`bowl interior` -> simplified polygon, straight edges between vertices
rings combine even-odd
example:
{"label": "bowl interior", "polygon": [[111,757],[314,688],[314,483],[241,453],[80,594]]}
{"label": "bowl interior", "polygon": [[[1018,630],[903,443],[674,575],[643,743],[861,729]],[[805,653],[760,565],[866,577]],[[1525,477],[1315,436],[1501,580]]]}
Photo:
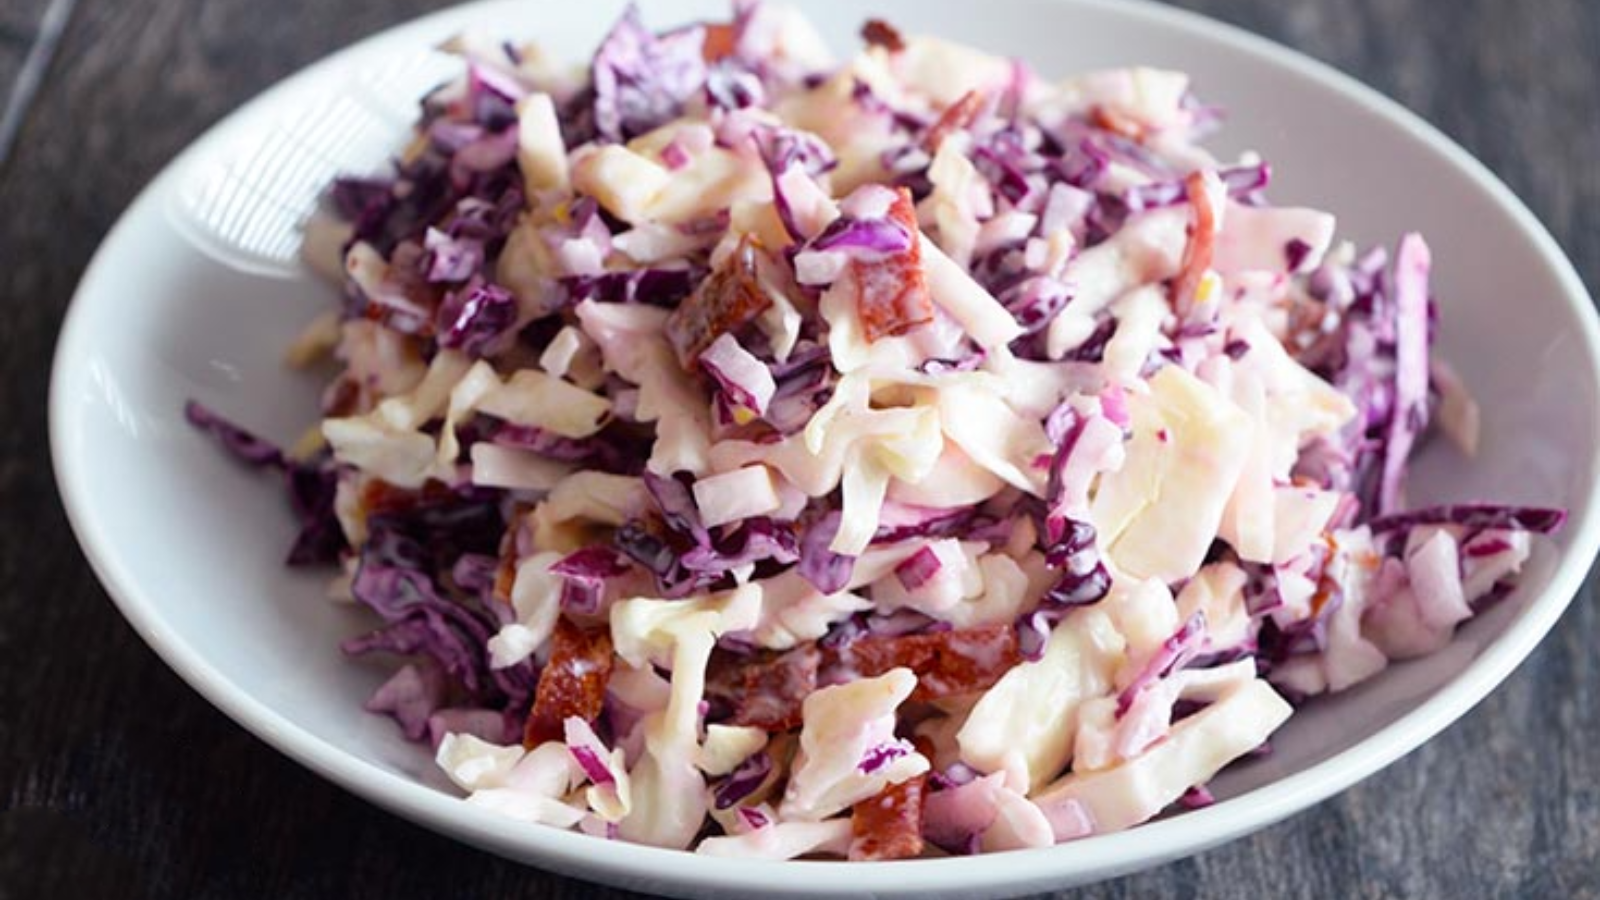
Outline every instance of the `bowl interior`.
{"label": "bowl interior", "polygon": [[[569,48],[591,48],[621,6],[613,2],[540,8],[516,0],[453,9],[359,45],[259,98],[186,153],[147,191],[105,244],[79,290],[61,346],[51,407],[58,476],[81,541],[130,620],[192,683],[267,739],[378,801],[506,853],[641,887],[681,892],[756,883],[762,870],[698,859],[688,869],[642,848],[607,848],[608,864],[586,858],[584,837],[503,827],[439,794],[423,798],[406,781],[444,789],[424,751],[403,741],[389,722],[359,709],[384,672],[341,658],[336,642],[372,624],[362,613],[324,600],[327,573],[286,570],[281,563],[294,527],[274,479],[241,469],[183,423],[181,406],[191,396],[278,441],[291,441],[314,420],[319,377],[284,369],[281,351],[302,324],[333,301],[333,291],[290,263],[281,238],[334,168],[376,168],[401,136],[413,98],[444,66],[422,50],[468,23]],[[1533,219],[1458,150],[1323,71],[1259,41],[1187,16],[1138,5],[1038,0],[873,0],[872,15],[1027,59],[1048,76],[1135,62],[1190,71],[1202,96],[1232,111],[1214,146],[1225,152],[1258,149],[1274,166],[1274,200],[1332,209],[1348,239],[1391,244],[1403,230],[1421,230],[1433,245],[1442,322],[1438,352],[1456,366],[1483,406],[1483,447],[1474,461],[1437,441],[1422,452],[1411,484],[1414,501],[1489,499],[1566,506],[1574,516],[1564,535],[1541,545],[1512,599],[1468,625],[1446,652],[1392,669],[1360,689],[1307,706],[1276,736],[1271,757],[1231,769],[1213,784],[1218,797],[1241,799],[1149,828],[1142,846],[1114,836],[1029,854],[1020,867],[986,858],[939,870],[939,887],[998,893],[1079,881],[1175,855],[1286,814],[1367,773],[1317,766],[1358,746],[1395,745],[1364,758],[1370,771],[1446,723],[1496,682],[1559,613],[1594,549],[1591,505],[1599,424],[1593,317],[1580,285]],[[812,875],[805,889],[916,890],[932,886],[912,871],[917,865]],[[1444,694],[1513,633],[1518,645],[1405,739],[1391,726]],[[813,4],[813,17],[836,48],[847,49],[868,6],[838,1]],[[262,167],[247,155],[285,134],[289,145],[324,150],[322,168]],[[656,25],[722,13],[723,3],[670,0],[648,5]],[[354,108],[360,127],[324,128],[305,111]],[[1299,785],[1258,811],[1247,808],[1273,783]],[[1516,632],[1535,609],[1541,626]]]}

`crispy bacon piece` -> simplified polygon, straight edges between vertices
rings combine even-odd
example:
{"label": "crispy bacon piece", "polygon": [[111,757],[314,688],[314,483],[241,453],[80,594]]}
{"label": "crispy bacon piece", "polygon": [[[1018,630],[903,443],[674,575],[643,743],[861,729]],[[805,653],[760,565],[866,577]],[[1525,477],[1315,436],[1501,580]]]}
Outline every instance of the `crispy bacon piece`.
{"label": "crispy bacon piece", "polygon": [[802,706],[806,697],[816,689],[821,653],[814,644],[807,643],[780,654],[764,654],[745,657],[720,652],[714,657],[708,677],[708,692],[715,692],[727,698],[735,706],[731,724],[759,727],[768,732],[780,732],[799,727],[802,722]]}
{"label": "crispy bacon piece", "polygon": [[1090,110],[1089,117],[1093,125],[1140,143],[1147,137],[1147,131],[1143,125],[1126,116],[1108,109],[1096,103]]}
{"label": "crispy bacon piece", "polygon": [[363,308],[362,316],[366,319],[398,332],[423,338],[428,338],[434,336],[435,328],[430,317],[421,311],[401,310],[369,300]]}
{"label": "crispy bacon piece", "polygon": [[987,101],[987,94],[976,90],[969,90],[954,102],[945,108],[940,115],[924,134],[921,143],[923,149],[931,155],[937,152],[944,139],[953,133],[970,127],[984,109]]}
{"label": "crispy bacon piece", "polygon": [[914,701],[924,701],[989,688],[1021,660],[1015,628],[1002,623],[948,631],[899,636],[868,636],[860,638],[840,649],[840,662],[865,677],[877,676],[897,667],[909,667],[916,675],[919,683],[909,698]]}
{"label": "crispy bacon piece", "polygon": [[400,299],[393,303],[385,303],[369,297],[362,311],[363,317],[399,333],[425,339],[435,334],[435,315],[446,293],[440,285],[427,281],[422,273],[426,269],[420,265],[425,250],[417,241],[405,241],[398,245],[389,256],[389,262],[384,279],[386,289],[394,291]]}
{"label": "crispy bacon piece", "polygon": [[1217,212],[1226,199],[1226,189],[1214,172],[1195,171],[1185,177],[1185,189],[1188,201],[1195,214],[1173,296],[1180,314],[1185,313],[1199,301],[1196,293],[1205,274],[1212,265],[1218,228]]}
{"label": "crispy bacon piece", "polygon": [[911,237],[909,248],[901,253],[884,255],[873,260],[853,259],[851,269],[857,291],[857,310],[864,337],[869,343],[884,337],[901,335],[915,327],[933,321],[933,306],[922,264],[920,241],[914,204],[910,190],[900,186],[895,200],[889,207],[888,216],[904,228]]}
{"label": "crispy bacon piece", "polygon": [[913,858],[920,855],[924,846],[922,834],[922,811],[928,776],[922,774],[897,784],[892,784],[876,795],[855,804],[852,809],[851,821],[853,838],[848,851],[848,859],[852,861],[871,861]]}
{"label": "crispy bacon piece", "polygon": [[899,31],[882,19],[873,18],[867,20],[862,27],[860,34],[862,38],[868,45],[882,47],[891,53],[899,52],[904,49],[905,43]]}
{"label": "crispy bacon piece", "polygon": [[784,732],[801,726],[804,699],[818,688],[819,672],[847,673],[852,677],[873,677],[898,667],[910,668],[918,677],[918,685],[910,697],[917,702],[988,688],[1021,659],[1015,631],[1010,625],[996,624],[965,629],[904,636],[865,636],[841,647],[822,649],[809,642],[780,654],[768,652],[745,655],[717,651],[708,668],[706,693],[732,705],[731,724],[755,726],[770,732]]}
{"label": "crispy bacon piece", "polygon": [[532,706],[525,724],[523,743],[526,748],[532,749],[547,741],[563,739],[565,719],[575,715],[592,724],[601,712],[606,689],[613,665],[613,644],[607,629],[582,629],[562,616],[557,621],[553,634],[551,657],[541,672]]}
{"label": "crispy bacon piece", "polygon": [[361,383],[347,373],[341,373],[325,390],[321,400],[324,417],[341,417],[358,415],[367,411],[374,405],[370,392],[363,390]]}
{"label": "crispy bacon piece", "polygon": [[446,502],[452,497],[451,491],[444,483],[431,479],[425,482],[420,489],[401,488],[378,478],[371,478],[363,484],[359,499],[360,508],[369,516],[412,511],[423,505]]}
{"label": "crispy bacon piece", "polygon": [[514,536],[514,524],[506,539],[510,542],[510,550],[507,549],[507,542],[503,541],[493,584],[491,590],[491,597],[495,600],[511,606],[512,600],[511,596],[516,574],[516,558]]}
{"label": "crispy bacon piece", "polygon": [[756,254],[760,251],[745,237],[733,252],[673,312],[666,322],[666,333],[683,367],[690,368],[701,353],[721,334],[735,330],[753,320],[772,305],[772,300],[759,284]]}
{"label": "crispy bacon piece", "polygon": [[520,555],[519,538],[531,508],[524,504],[517,504],[513,509],[499,547],[499,560],[490,594],[493,599],[510,605],[512,601],[511,596],[516,574],[516,563]]}
{"label": "crispy bacon piece", "polygon": [[730,23],[709,23],[704,26],[704,35],[702,49],[702,57],[708,63],[715,63],[733,54],[736,48],[737,34],[735,26]]}
{"label": "crispy bacon piece", "polygon": [[368,515],[402,511],[412,508],[416,505],[415,492],[397,487],[379,478],[373,478],[362,484],[358,502],[359,508]]}
{"label": "crispy bacon piece", "polygon": [[1311,600],[1311,618],[1314,619],[1321,615],[1328,603],[1342,594],[1340,584],[1333,578],[1327,562],[1336,550],[1336,546],[1332,536],[1324,532],[1321,539],[1324,545],[1320,572],[1318,573],[1315,592]]}

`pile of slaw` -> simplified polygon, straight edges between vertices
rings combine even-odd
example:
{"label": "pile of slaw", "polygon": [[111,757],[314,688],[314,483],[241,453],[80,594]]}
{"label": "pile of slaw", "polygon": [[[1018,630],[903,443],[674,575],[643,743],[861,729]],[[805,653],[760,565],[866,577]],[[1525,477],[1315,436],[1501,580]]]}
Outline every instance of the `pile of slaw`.
{"label": "pile of slaw", "polygon": [[1403,484],[1413,449],[1436,430],[1471,454],[1479,415],[1460,379],[1430,352],[1436,319],[1427,244],[1408,233],[1391,254],[1335,243],[1332,215],[1268,202],[1269,166],[1253,155],[1221,163],[1198,143],[1221,122],[1180,73],[1135,67],[1047,82],[1021,63],[869,21],[860,53],[841,65],[794,10],[740,1],[731,19],[653,33],[630,8],[583,69],[566,68],[538,50],[465,34],[451,43],[467,73],[425,96],[415,135],[386,176],[339,179],[306,232],[306,258],[343,286],[343,305],[312,323],[290,351],[296,365],[337,362],[316,429],[283,451],[193,402],[187,415],[245,461],[282,472],[302,527],[288,562],[341,567],[330,594],[373,610],[382,625],[343,644],[350,655],[389,654],[402,662],[366,705],[425,742],[469,802],[526,822],[719,856],[877,860],[1038,847],[1132,826],[1168,811],[1212,802],[1204,785],[1227,764],[1260,752],[1297,704],[1448,644],[1457,625],[1509,592],[1535,535],[1561,526],[1560,510],[1480,504],[1408,509]]}

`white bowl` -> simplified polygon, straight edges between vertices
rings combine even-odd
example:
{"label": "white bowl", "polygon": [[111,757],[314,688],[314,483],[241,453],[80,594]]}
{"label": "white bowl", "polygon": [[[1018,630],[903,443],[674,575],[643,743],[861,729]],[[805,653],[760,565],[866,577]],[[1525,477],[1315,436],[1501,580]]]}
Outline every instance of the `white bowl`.
{"label": "white bowl", "polygon": [[[1600,542],[1595,500],[1600,373],[1596,320],[1583,286],[1542,226],[1481,164],[1411,114],[1340,74],[1271,43],[1189,14],[1137,3],[1090,0],[873,0],[871,12],[899,23],[1025,57],[1048,75],[1137,61],[1191,71],[1203,96],[1232,110],[1220,149],[1258,148],[1275,166],[1274,198],[1335,210],[1347,237],[1390,243],[1402,230],[1421,229],[1433,244],[1443,317],[1441,353],[1458,366],[1484,406],[1484,448],[1470,465],[1441,445],[1424,452],[1413,486],[1419,500],[1482,498],[1566,506],[1572,519],[1554,541],[1543,541],[1511,600],[1467,625],[1446,652],[1392,669],[1358,690],[1309,705],[1277,735],[1272,757],[1230,770],[1213,783],[1219,804],[1135,829],[1041,850],[972,858],[886,863],[774,863],[704,858],[512,823],[465,804],[434,775],[427,754],[359,707],[383,673],[340,657],[337,640],[364,628],[363,617],[322,600],[322,578],[280,566],[293,527],[275,482],[243,471],[182,421],[181,404],[192,396],[279,440],[291,440],[312,418],[317,384],[280,366],[281,347],[331,295],[293,263],[294,227],[321,183],[339,168],[374,169],[402,135],[418,94],[450,67],[425,49],[467,25],[545,40],[547,47],[591,48],[620,9],[619,1],[554,5],[508,0],[454,8],[378,35],[307,69],[248,104],[185,152],[144,191],[101,247],[73,303],[57,351],[50,411],[55,470],[71,521],[97,573],[134,627],[193,686],[242,725],[317,772],[394,812],[495,853],[578,876],[636,889],[695,896],[995,896],[1064,887],[1147,867],[1243,835],[1330,796],[1415,748],[1478,702],[1530,652],[1573,596]],[[813,16],[836,47],[847,48],[867,6],[836,0],[815,5]],[[722,14],[723,0],[651,2],[655,24]]]}

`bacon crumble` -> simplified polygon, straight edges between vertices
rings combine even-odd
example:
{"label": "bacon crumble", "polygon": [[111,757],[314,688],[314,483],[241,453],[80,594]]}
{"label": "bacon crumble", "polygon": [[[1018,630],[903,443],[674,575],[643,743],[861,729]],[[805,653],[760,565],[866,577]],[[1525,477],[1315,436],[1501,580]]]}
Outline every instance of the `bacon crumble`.
{"label": "bacon crumble", "polygon": [[540,674],[533,703],[525,724],[523,743],[526,748],[532,749],[547,741],[564,739],[564,724],[567,718],[577,716],[592,725],[600,714],[613,664],[613,644],[607,629],[583,629],[561,616],[557,621],[551,640],[552,654]]}

